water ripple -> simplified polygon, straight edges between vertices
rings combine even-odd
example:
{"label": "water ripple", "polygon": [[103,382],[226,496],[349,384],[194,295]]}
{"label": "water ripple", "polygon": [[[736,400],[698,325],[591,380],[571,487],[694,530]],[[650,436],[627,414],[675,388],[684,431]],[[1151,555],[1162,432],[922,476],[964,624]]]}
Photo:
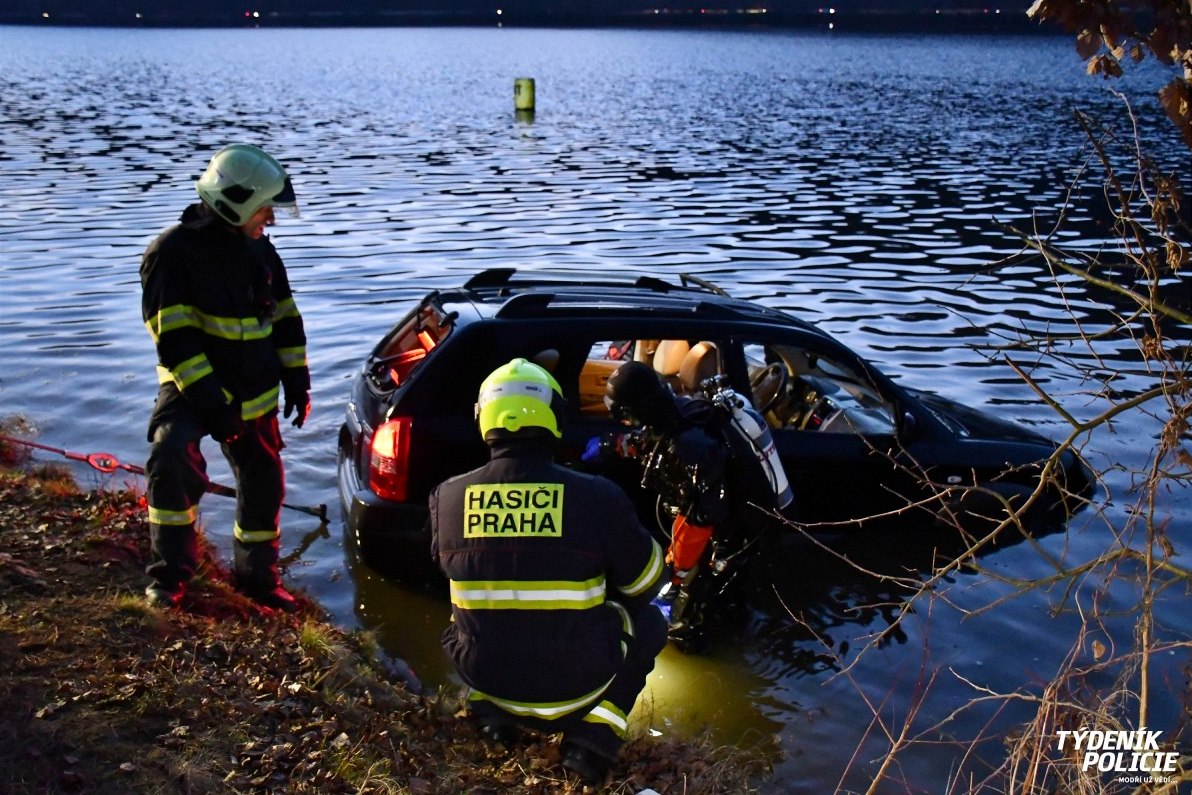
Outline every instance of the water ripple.
{"label": "water ripple", "polygon": [[[1006,341],[1109,327],[1123,310],[1025,255],[1005,224],[1048,234],[1065,206],[1069,215],[1058,241],[1092,252],[1107,245],[1111,220],[1098,211],[1097,187],[1066,193],[1085,155],[1070,107],[1119,118],[1120,102],[1098,82],[1088,80],[1066,39],[940,37],[927,48],[916,38],[692,32],[462,30],[195,31],[5,28],[0,58],[0,385],[6,410],[36,417],[48,441],[88,438],[126,461],[144,458],[144,420],[156,389],[153,351],[139,314],[139,259],[146,244],[194,198],[193,183],[213,150],[234,138],[262,142],[294,172],[303,216],[275,228],[310,331],[316,410],[303,432],[287,435],[290,484],[309,502],[336,503],[329,459],[351,379],[368,347],[426,290],[459,284],[479,268],[511,265],[585,273],[705,277],[734,293],[820,324],[909,386],[933,388],[1060,437],[1070,430],[992,351]],[[788,624],[765,628],[751,650],[754,702],[767,732],[825,694],[798,684],[829,659]],[[897,594],[860,595],[841,583],[804,599],[808,614],[836,646],[889,620],[863,604],[896,604]],[[1115,86],[1129,95],[1146,142],[1174,169],[1185,155],[1152,98],[1163,73],[1144,68]],[[1120,394],[1137,394],[1156,379],[1131,344],[1071,345],[1072,360],[1096,369]],[[1033,373],[1038,384],[1073,401],[1079,415],[1096,413],[1098,387],[1044,365]],[[334,606],[342,549],[331,541],[297,577]],[[1155,428],[1123,427],[1115,440],[1089,454],[1111,462],[1132,461]],[[540,109],[533,119],[517,119],[511,109],[512,78],[535,75]],[[999,636],[967,633],[964,661],[997,654]],[[226,540],[227,506],[203,502],[213,538]],[[815,727],[833,748],[850,724],[834,714]],[[843,766],[833,754],[816,753],[817,762],[787,778],[814,780],[819,766]],[[799,755],[800,731],[782,739],[796,759]],[[861,684],[881,688],[889,672],[883,668]],[[1164,289],[1187,296],[1187,276]]]}

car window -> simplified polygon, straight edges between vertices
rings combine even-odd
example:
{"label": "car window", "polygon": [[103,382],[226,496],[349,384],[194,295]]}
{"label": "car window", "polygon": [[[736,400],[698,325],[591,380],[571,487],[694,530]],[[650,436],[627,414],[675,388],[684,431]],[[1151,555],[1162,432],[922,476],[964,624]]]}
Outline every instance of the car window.
{"label": "car window", "polygon": [[579,411],[584,414],[600,416],[608,415],[608,410],[604,403],[605,386],[608,380],[620,365],[632,358],[634,344],[633,340],[601,340],[591,344],[579,373],[578,384]]}
{"label": "car window", "polygon": [[860,368],[846,362],[797,345],[752,343],[744,346],[754,405],[773,427],[819,432],[852,433],[863,435],[893,434],[895,429],[893,407]]}
{"label": "car window", "polygon": [[649,364],[677,395],[700,393],[702,382],[723,372],[719,343],[709,340],[663,339],[598,340],[592,343],[579,374],[578,392],[580,412],[590,415],[607,416],[608,410],[604,403],[605,386],[610,376],[626,361],[636,361]]}
{"label": "car window", "polygon": [[391,391],[402,385],[426,358],[428,353],[450,335],[453,326],[448,317],[435,304],[428,302],[419,307],[383,339],[374,351],[367,364],[367,371],[371,385],[381,391]]}

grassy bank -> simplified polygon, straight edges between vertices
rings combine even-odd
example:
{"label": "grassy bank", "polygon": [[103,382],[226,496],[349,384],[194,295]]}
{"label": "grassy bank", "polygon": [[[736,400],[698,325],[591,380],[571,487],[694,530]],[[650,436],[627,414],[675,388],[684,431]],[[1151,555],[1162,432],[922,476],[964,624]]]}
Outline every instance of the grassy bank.
{"label": "grassy bank", "polygon": [[[558,736],[528,734],[513,748],[486,746],[460,716],[454,694],[419,695],[383,668],[367,634],[345,632],[325,622],[318,606],[304,599],[302,612],[291,616],[259,608],[230,588],[228,573],[209,547],[182,611],[163,611],[145,606],[141,594],[148,537],[143,504],[136,494],[82,492],[61,471],[0,469],[0,791],[16,795],[54,793],[476,793],[591,793],[559,766]],[[639,738],[628,743],[601,792],[636,793],[648,787],[660,793],[746,793],[759,767],[739,752],[702,743]]]}

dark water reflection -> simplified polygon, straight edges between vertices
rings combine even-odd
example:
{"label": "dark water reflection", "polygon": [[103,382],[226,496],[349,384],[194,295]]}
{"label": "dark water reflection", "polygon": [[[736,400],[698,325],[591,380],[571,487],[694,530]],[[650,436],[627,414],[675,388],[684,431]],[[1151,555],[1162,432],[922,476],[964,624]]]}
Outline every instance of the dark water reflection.
{"label": "dark water reflection", "polygon": [[[234,138],[261,142],[293,168],[304,215],[275,228],[310,331],[315,411],[307,427],[286,437],[291,502],[333,506],[330,533],[298,514],[285,517],[291,580],[315,595],[339,622],[375,629],[388,652],[406,659],[429,686],[449,681],[436,641],[448,614],[442,599],[381,581],[344,550],[334,488],[334,442],[352,377],[364,353],[417,296],[491,265],[672,276],[686,271],[824,326],[908,385],[934,389],[1061,437],[1068,429],[1005,365],[989,361],[991,346],[1023,334],[1074,331],[1073,321],[1106,323],[1108,307],[1068,280],[1062,293],[1047,270],[1027,257],[991,267],[1020,248],[1000,224],[1050,230],[1083,157],[1072,107],[1120,120],[1123,103],[1084,71],[1064,39],[686,32],[473,30],[171,31],[0,28],[0,388],[5,411],[35,419],[43,442],[143,461],[145,418],[154,394],[152,350],[139,318],[137,268],[143,246],[194,196],[191,185],[213,149]],[[840,785],[862,789],[885,751],[870,705],[895,722],[919,702],[921,669],[942,671],[921,705],[926,726],[974,694],[968,681],[1007,692],[1049,679],[1075,639],[1075,616],[1047,617],[1060,595],[1037,591],[990,612],[974,612],[1010,590],[991,575],[958,573],[873,651],[856,654],[903,609],[903,590],[853,573],[823,553],[795,545],[772,558],[777,583],[706,658],[666,650],[639,721],[663,732],[707,725],[779,753],[775,791],[820,793]],[[1158,428],[1136,417],[1087,449],[1094,465],[1120,464],[1106,484],[1125,504],[1129,469],[1144,462]],[[1148,146],[1187,176],[1185,155],[1154,105],[1155,68],[1122,82]],[[900,539],[872,538],[845,551],[884,571],[922,575],[932,560],[921,527]],[[901,760],[902,792],[942,792],[960,752],[934,744]],[[1104,344],[1096,355],[1074,344],[1068,354],[1079,364],[1123,374],[1113,386],[1126,395],[1154,382],[1130,345]],[[1092,189],[1074,195],[1061,240],[1094,251],[1108,229]],[[1054,555],[1076,558],[1103,545],[1105,528],[1090,518],[1037,542]],[[996,575],[1044,576],[1049,568],[1031,544],[1019,544],[981,561]],[[1045,365],[1034,376],[1083,416],[1098,410],[1078,379]],[[1183,597],[1168,592],[1158,605],[1160,626],[1180,638],[1190,630]],[[535,76],[539,111],[530,119],[514,117],[511,96],[515,76]],[[231,506],[209,497],[202,510],[210,536],[227,545]],[[1171,495],[1172,535],[1192,532],[1186,495]],[[953,737],[975,736],[991,716],[974,711],[948,725]],[[1179,718],[1174,701],[1152,705],[1150,728],[1173,728]],[[1123,579],[1101,597],[1125,608],[1137,595]],[[1028,716],[1014,705],[997,717],[1001,728]],[[1124,620],[1105,631],[1127,644],[1133,628]],[[1120,506],[1109,509],[1109,524],[1124,522]]]}

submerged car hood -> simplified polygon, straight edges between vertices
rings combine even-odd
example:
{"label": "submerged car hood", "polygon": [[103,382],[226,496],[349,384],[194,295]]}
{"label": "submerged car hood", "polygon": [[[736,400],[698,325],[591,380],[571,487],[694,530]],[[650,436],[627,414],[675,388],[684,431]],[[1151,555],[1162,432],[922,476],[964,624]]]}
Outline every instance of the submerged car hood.
{"label": "submerged car hood", "polygon": [[1044,436],[1014,423],[1004,420],[974,408],[930,392],[913,389],[906,389],[923,405],[933,412],[938,418],[961,435],[973,438],[1004,440],[1039,443],[1046,445],[1053,445],[1051,441]]}

